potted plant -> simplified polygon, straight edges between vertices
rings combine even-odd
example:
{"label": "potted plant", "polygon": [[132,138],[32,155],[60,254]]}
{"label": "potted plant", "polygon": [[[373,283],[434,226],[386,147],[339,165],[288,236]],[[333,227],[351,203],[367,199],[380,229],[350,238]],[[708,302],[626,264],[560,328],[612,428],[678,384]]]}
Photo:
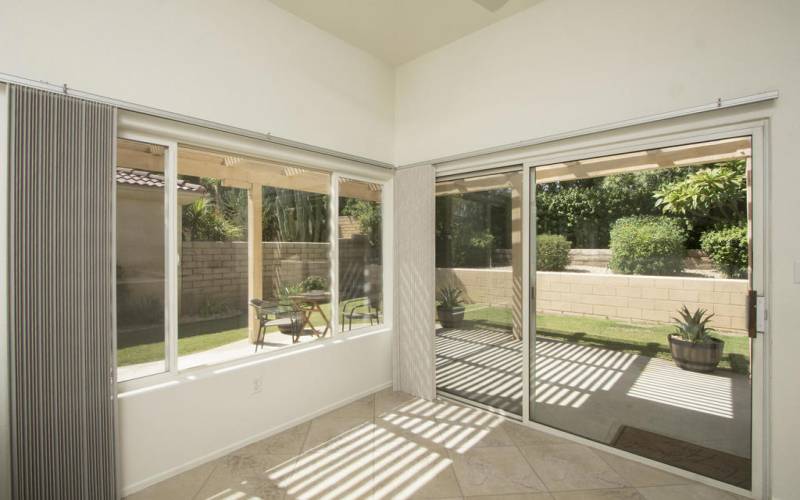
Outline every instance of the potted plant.
{"label": "potted plant", "polygon": [[685,305],[679,312],[681,318],[673,318],[677,323],[675,333],[668,335],[668,339],[672,356],[677,366],[685,370],[709,373],[715,370],[722,357],[724,342],[710,335],[715,331],[706,325],[714,315],[709,313],[704,309],[698,309],[692,314]]}
{"label": "potted plant", "polygon": [[461,289],[453,287],[444,287],[439,290],[437,298],[438,303],[437,312],[439,319],[443,327],[448,328],[458,327],[463,321],[465,308],[461,297],[462,293]]}

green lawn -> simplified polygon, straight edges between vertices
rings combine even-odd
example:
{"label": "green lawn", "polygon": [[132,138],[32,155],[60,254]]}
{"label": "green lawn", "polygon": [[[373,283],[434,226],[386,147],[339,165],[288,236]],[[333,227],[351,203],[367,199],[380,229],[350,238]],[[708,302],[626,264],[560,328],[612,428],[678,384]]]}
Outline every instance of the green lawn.
{"label": "green lawn", "polygon": [[[552,315],[537,315],[536,320],[537,334],[541,337],[638,354],[668,360],[672,360],[667,339],[667,335],[675,330],[671,325],[640,325],[604,319],[576,316]],[[718,332],[716,336],[725,342],[723,357],[719,368],[745,374],[749,373],[749,338],[744,335],[723,334]],[[512,322],[511,310],[507,308],[499,308],[476,305],[468,305],[465,314],[465,322],[475,327],[481,326],[510,329]]]}
{"label": "green lawn", "polygon": [[[247,319],[244,314],[236,317],[189,323],[179,325],[178,354],[184,355],[207,350],[240,340],[247,337]],[[134,330],[120,330],[118,338],[117,365],[122,366],[159,360],[165,358],[164,341],[164,329],[162,324],[146,328],[142,328]]]}
{"label": "green lawn", "polygon": [[[205,321],[179,325],[178,352],[179,356],[205,351],[244,339],[248,337],[247,320],[246,314],[238,317]],[[118,341],[117,362],[118,366],[123,366],[160,360],[165,358],[163,324],[147,328],[142,328],[134,330],[120,330]],[[324,328],[325,323],[320,313],[313,313],[310,318],[311,322],[319,331]],[[330,304],[323,304],[321,308],[330,321]],[[369,324],[368,320],[353,319],[353,329],[358,325]],[[278,328],[270,328],[267,333],[275,332]]]}

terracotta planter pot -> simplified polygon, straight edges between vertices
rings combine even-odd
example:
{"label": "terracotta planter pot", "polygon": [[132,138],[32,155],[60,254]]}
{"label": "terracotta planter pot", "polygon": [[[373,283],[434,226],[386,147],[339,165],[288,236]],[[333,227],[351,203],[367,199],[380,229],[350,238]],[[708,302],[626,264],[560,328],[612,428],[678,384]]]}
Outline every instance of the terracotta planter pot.
{"label": "terracotta planter pot", "polygon": [[460,326],[463,322],[465,308],[462,306],[458,306],[451,309],[439,308],[436,310],[441,323],[444,328],[452,328]]}
{"label": "terracotta planter pot", "polygon": [[719,363],[723,354],[724,342],[716,339],[709,343],[701,344],[694,344],[679,337],[672,335],[668,335],[668,339],[672,356],[677,366],[685,370],[707,373],[713,372]]}

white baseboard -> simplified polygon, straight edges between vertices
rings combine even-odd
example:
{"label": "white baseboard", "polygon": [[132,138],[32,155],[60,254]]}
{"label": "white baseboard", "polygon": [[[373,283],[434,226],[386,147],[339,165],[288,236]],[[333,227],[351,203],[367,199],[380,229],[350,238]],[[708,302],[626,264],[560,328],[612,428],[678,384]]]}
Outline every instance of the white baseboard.
{"label": "white baseboard", "polygon": [[123,486],[123,496],[127,496],[186,471],[226,455],[232,452],[283,431],[321,415],[339,408],[381,390],[392,387],[392,381],[388,381],[372,388],[353,395],[329,405],[257,434],[191,460],[181,465],[172,468],[131,484]]}

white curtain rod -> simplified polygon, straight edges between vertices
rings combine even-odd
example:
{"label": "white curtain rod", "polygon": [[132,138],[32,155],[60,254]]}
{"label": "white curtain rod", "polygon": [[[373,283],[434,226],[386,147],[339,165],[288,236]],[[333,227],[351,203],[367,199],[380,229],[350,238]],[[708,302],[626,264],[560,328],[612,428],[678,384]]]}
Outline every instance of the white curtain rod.
{"label": "white curtain rod", "polygon": [[259,140],[314,153],[357,162],[385,169],[395,169],[392,164],[316,146],[276,136],[269,133],[261,133],[212,121],[120,100],[72,88],[65,84],[59,85],[0,72],[0,83],[6,83],[29,87],[76,97],[87,100],[107,104],[122,109],[181,122]]}
{"label": "white curtain rod", "polygon": [[473,151],[465,153],[442,157],[427,161],[416,162],[396,167],[400,169],[426,165],[435,165],[487,155],[547,143],[639,125],[721,109],[778,99],[779,95],[778,90],[774,90],[746,96],[728,99],[719,98],[710,103],[663,113],[635,118],[546,136],[542,137]]}

